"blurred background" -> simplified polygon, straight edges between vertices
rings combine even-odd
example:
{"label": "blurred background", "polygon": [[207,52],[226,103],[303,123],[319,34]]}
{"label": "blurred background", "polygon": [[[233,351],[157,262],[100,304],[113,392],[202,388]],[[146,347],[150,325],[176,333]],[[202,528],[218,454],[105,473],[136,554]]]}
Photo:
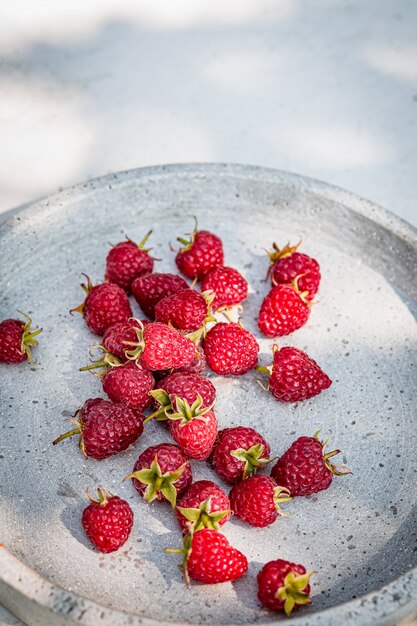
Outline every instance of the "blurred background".
{"label": "blurred background", "polygon": [[325,180],[368,197],[417,225],[417,2],[413,0],[166,0],[15,0],[2,3],[0,25],[0,213],[66,186],[110,172],[151,164],[198,161],[240,162],[285,169]]}

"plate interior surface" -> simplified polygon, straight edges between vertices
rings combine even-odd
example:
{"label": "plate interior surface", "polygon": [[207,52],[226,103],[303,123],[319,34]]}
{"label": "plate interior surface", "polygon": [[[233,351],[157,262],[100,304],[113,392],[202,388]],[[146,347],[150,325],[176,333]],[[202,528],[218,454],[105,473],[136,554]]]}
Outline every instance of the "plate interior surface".
{"label": "plate interior surface", "polygon": [[[417,457],[415,352],[417,336],[416,321],[415,248],[396,230],[372,215],[372,206],[343,192],[283,173],[263,174],[254,169],[193,166],[133,172],[107,177],[65,192],[14,218],[0,228],[2,256],[1,318],[14,316],[16,307],[33,315],[34,321],[43,327],[36,365],[1,367],[0,523],[2,543],[27,564],[52,582],[110,607],[160,620],[208,624],[238,624],[274,621],[278,617],[260,608],[256,596],[256,573],[267,560],[283,557],[317,571],[313,578],[314,604],[298,613],[306,616],[380,588],[417,564],[415,513]],[[291,515],[262,530],[231,520],[223,532],[250,560],[248,575],[234,583],[185,589],[176,556],[163,553],[163,547],[179,547],[181,539],[176,520],[168,506],[144,504],[126,477],[140,452],[150,445],[169,439],[164,428],[152,422],[131,450],[105,461],[84,460],[74,440],[53,447],[50,442],[70,425],[65,421],[88,397],[103,396],[98,379],[77,369],[88,361],[88,348],[98,340],[87,329],[81,316],[70,316],[68,310],[82,302],[81,273],[86,271],[96,283],[103,278],[105,257],[110,245],[128,236],[139,241],[150,227],[157,271],[175,271],[174,255],[169,246],[177,236],[192,229],[195,214],[201,227],[217,232],[224,241],[226,263],[239,269],[250,282],[250,297],[243,307],[242,323],[260,339],[262,364],[269,364],[273,341],[260,337],[256,324],[257,312],[268,287],[263,280],[268,262],[264,248],[303,238],[303,250],[319,260],[323,272],[319,296],[306,327],[278,341],[279,346],[293,345],[307,351],[333,379],[333,387],[312,400],[292,405],[281,404],[257,385],[257,372],[234,378],[211,377],[219,392],[216,413],[221,427],[243,424],[256,428],[267,438],[274,455],[280,455],[296,437],[322,429],[323,438],[332,432],[332,444],[343,451],[339,459],[353,471],[352,476],[336,479],[328,490],[312,497],[295,499],[285,507]],[[79,519],[86,503],[85,490],[100,484],[128,500],[136,513],[132,536],[120,552],[105,557],[92,549],[83,534]],[[221,483],[206,463],[193,463],[194,479],[209,478]]]}

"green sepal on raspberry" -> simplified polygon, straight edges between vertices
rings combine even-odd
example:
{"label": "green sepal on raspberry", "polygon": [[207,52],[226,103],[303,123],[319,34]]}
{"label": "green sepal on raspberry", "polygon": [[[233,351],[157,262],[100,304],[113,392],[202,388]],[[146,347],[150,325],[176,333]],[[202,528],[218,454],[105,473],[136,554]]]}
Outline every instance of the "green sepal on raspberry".
{"label": "green sepal on raspberry", "polygon": [[189,558],[191,554],[192,541],[194,533],[191,533],[183,535],[183,548],[163,548],[166,553],[183,555],[183,559],[181,563],[178,564],[178,568],[183,572],[184,577],[187,587],[190,587],[190,578],[187,565]]}
{"label": "green sepal on raspberry", "polygon": [[211,511],[211,496],[200,504],[198,508],[188,508],[177,506],[176,509],[182,514],[184,518],[190,522],[189,529],[190,527],[190,532],[196,532],[204,528],[210,528],[216,530],[220,529],[220,522],[231,513],[230,509],[219,511]]}
{"label": "green sepal on raspberry", "polygon": [[21,354],[27,354],[28,359],[31,364],[35,362],[33,359],[31,352],[31,348],[38,346],[38,341],[34,338],[42,332],[41,328],[31,329],[32,320],[30,316],[23,312],[18,310],[18,312],[26,318],[23,328],[20,349]]}
{"label": "green sepal on raspberry", "polygon": [[186,399],[176,396],[172,399],[163,389],[157,389],[150,392],[150,395],[160,404],[160,408],[155,412],[146,418],[145,423],[155,417],[159,421],[164,421],[168,420],[181,421],[180,426],[182,426],[194,419],[202,419],[213,407],[215,402],[207,406],[203,406],[203,400],[200,394],[198,394],[196,400],[190,405]]}
{"label": "green sepal on raspberry", "polygon": [[[91,347],[89,351],[90,356],[94,356],[92,352],[94,349],[98,349],[102,352],[102,356],[98,359],[92,360],[92,364],[79,368],[79,371],[90,371],[96,376],[100,378],[104,377],[107,372],[113,367],[118,367],[123,365],[121,359],[109,352],[104,346],[100,344]],[[95,370],[100,368],[100,372],[94,372],[91,370]]]}
{"label": "green sepal on raspberry", "polygon": [[273,498],[276,510],[280,516],[287,517],[290,515],[282,510],[280,505],[284,503],[293,500],[289,490],[284,487],[278,486],[274,488],[274,494]]}
{"label": "green sepal on raspberry", "polygon": [[314,433],[313,438],[318,440],[322,445],[323,456],[325,467],[334,475],[338,476],[342,476],[347,475],[353,473],[345,466],[341,465],[337,465],[331,462],[330,459],[337,455],[341,453],[341,450],[337,449],[326,453],[325,450],[330,440],[332,435],[330,434],[324,442],[319,440],[319,436],[321,429],[320,429]]}
{"label": "green sepal on raspberry", "polygon": [[309,585],[309,581],[311,576],[314,572],[298,575],[297,575],[292,571],[287,574],[284,580],[284,585],[278,588],[275,597],[284,602],[284,611],[289,618],[295,606],[300,605],[310,604],[311,600],[308,594],[305,590]]}
{"label": "green sepal on raspberry", "polygon": [[65,439],[76,435],[80,435],[79,442],[79,446],[80,450],[85,458],[88,458],[88,456],[85,449],[85,445],[83,437],[81,436],[83,431],[83,426],[84,426],[82,422],[75,419],[80,411],[80,409],[75,413],[74,418],[68,420],[76,427],[62,434],[53,441],[52,444],[55,445],[59,443]]}
{"label": "green sepal on raspberry", "polygon": [[243,474],[243,480],[256,473],[258,469],[264,466],[274,460],[274,457],[270,458],[264,458],[265,446],[260,443],[254,445],[247,450],[243,448],[239,448],[230,452],[233,457],[245,463]]}
{"label": "green sepal on raspberry", "polygon": [[149,503],[157,499],[159,492],[169,501],[174,509],[176,505],[177,491],[173,483],[178,480],[184,471],[186,464],[184,464],[174,471],[163,473],[162,472],[156,456],[151,464],[149,469],[147,468],[134,472],[126,477],[138,480],[147,486],[144,495],[145,500]]}

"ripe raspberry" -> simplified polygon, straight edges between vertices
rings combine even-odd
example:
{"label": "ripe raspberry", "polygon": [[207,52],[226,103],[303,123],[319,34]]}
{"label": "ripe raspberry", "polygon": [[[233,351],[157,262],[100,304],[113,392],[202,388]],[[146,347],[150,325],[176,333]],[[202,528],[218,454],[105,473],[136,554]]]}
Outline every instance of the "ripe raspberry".
{"label": "ripe raspberry", "polygon": [[131,291],[137,302],[145,315],[151,319],[155,318],[155,306],[160,300],[180,290],[188,288],[188,286],[184,279],[176,275],[164,273],[152,273],[136,278],[131,285]]}
{"label": "ripe raspberry", "polygon": [[309,292],[305,294],[307,300],[312,301],[317,292],[319,287],[321,276],[319,263],[311,257],[303,253],[296,252],[296,251],[301,242],[295,246],[287,244],[281,251],[275,243],[273,245],[273,251],[269,253],[271,263],[268,272],[271,276],[273,285],[282,284],[291,284],[298,276],[298,287],[301,292]]}
{"label": "ripe raspberry", "polygon": [[182,567],[187,585],[189,585],[190,579],[205,584],[212,584],[236,580],[246,573],[248,566],[247,558],[239,551],[231,546],[225,536],[213,529],[204,528],[192,535],[188,534],[183,537],[184,549],[164,549],[167,552],[184,554],[184,559]]}
{"label": "ripe raspberry", "polygon": [[58,437],[53,443],[54,445],[66,438],[78,434],[80,435],[79,446],[85,457],[90,457],[101,460],[123,451],[136,441],[143,431],[143,414],[124,404],[120,403],[116,404],[99,398],[87,400],[77,414],[78,420],[73,420],[76,428]]}
{"label": "ripe raspberry", "polygon": [[128,362],[126,364],[109,368],[102,378],[103,390],[113,402],[122,402],[134,409],[142,410],[151,403],[151,398],[149,392],[154,389],[155,381],[151,373],[143,368],[135,362]]}
{"label": "ripe raspberry", "polygon": [[214,446],[211,461],[216,471],[222,479],[231,484],[233,484],[245,479],[256,472],[265,465],[270,462],[270,447],[263,437],[255,430],[249,427],[237,426],[239,427],[227,428],[219,432],[217,440]]}
{"label": "ripe raspberry", "polygon": [[200,345],[196,345],[195,350],[196,350],[195,355],[193,361],[189,364],[180,368],[176,369],[175,372],[180,372],[194,374],[201,374],[205,371],[206,363],[205,355],[203,349]]}
{"label": "ripe raspberry", "polygon": [[15,319],[6,319],[0,323],[0,363],[6,363],[10,364],[24,362],[27,358],[32,363],[31,347],[39,345],[35,337],[43,331],[39,327],[35,330],[31,328],[32,320],[27,314],[21,313],[26,318],[26,322]]}
{"label": "ripe raspberry", "polygon": [[138,361],[146,370],[155,371],[170,369],[175,369],[186,366],[194,360],[196,348],[194,343],[188,338],[175,329],[159,322],[147,323],[142,329],[136,329],[137,338],[136,345],[126,352],[130,359]]}
{"label": "ripe raspberry", "polygon": [[332,382],[315,361],[308,356],[305,352],[293,347],[284,347],[279,350],[277,346],[273,346],[273,365],[265,369],[261,367],[257,370],[269,374],[268,388],[275,397],[284,402],[298,402],[315,396],[331,386]]}
{"label": "ripe raspberry", "polygon": [[174,509],[177,497],[183,494],[192,481],[192,471],[188,459],[178,446],[164,443],[147,448],[139,457],[135,463],[134,470],[127,478],[132,478],[134,486],[140,494],[147,502],[158,501],[169,501]]}
{"label": "ripe raspberry", "polygon": [[273,337],[287,335],[295,331],[305,325],[309,317],[311,304],[306,300],[304,295],[297,290],[295,286],[287,285],[278,285],[273,287],[263,301],[260,310],[258,320],[258,326],[262,333],[269,337]]}
{"label": "ripe raspberry", "polygon": [[141,324],[146,326],[147,320],[143,320],[140,322],[133,318],[126,322],[118,322],[112,325],[105,331],[102,342],[103,347],[109,352],[118,358],[123,362],[127,361],[126,351],[131,348],[131,344],[136,342],[137,338],[136,329],[140,329],[142,328]]}
{"label": "ripe raspberry", "polygon": [[259,346],[255,338],[249,331],[245,329],[238,323],[226,323],[220,322],[210,329],[203,341],[203,347],[207,363],[214,372],[221,375],[242,375],[257,365]]}
{"label": "ripe raspberry", "polygon": [[301,605],[312,603],[309,597],[310,591],[309,579],[314,572],[307,573],[304,566],[280,559],[268,562],[260,571],[257,576],[258,586],[258,597],[260,601],[266,608],[276,611],[285,611],[286,615],[289,617],[294,609]]}
{"label": "ripe raspberry", "polygon": [[156,417],[164,417],[165,410],[172,411],[171,397],[176,396],[187,401],[190,404],[196,401],[199,394],[203,402],[202,406],[207,407],[214,404],[216,397],[216,389],[209,379],[199,375],[180,372],[175,372],[160,380],[156,389],[151,395],[155,398],[157,411]]}
{"label": "ripe raspberry", "polygon": [[329,487],[334,475],[339,476],[351,473],[346,467],[334,465],[329,459],[340,453],[340,449],[325,453],[325,449],[329,441],[330,437],[324,442],[318,441],[318,432],[312,437],[302,436],[296,440],[277,462],[272,469],[271,474],[278,484],[290,490],[292,496],[301,496],[310,495]]}
{"label": "ripe raspberry", "polygon": [[166,324],[170,324],[178,329],[189,333],[200,329],[204,324],[216,320],[211,316],[210,305],[211,299],[209,295],[187,288],[165,297],[156,304],[155,309],[155,319]]}
{"label": "ripe raspberry", "polygon": [[280,508],[280,504],[291,500],[290,493],[286,488],[277,485],[274,479],[268,476],[262,475],[256,475],[250,477],[243,481],[236,484],[232,489],[229,495],[232,511],[237,517],[250,524],[257,527],[264,527],[271,524],[280,516],[284,515]]}
{"label": "ripe raspberry", "polygon": [[114,283],[103,283],[93,287],[90,279],[87,275],[87,285],[83,284],[81,286],[87,295],[85,301],[79,306],[71,310],[70,313],[77,312],[82,313],[87,324],[92,332],[99,335],[103,335],[107,328],[116,322],[123,321],[127,321],[132,315],[130,304],[127,296],[124,290]]}
{"label": "ripe raspberry", "polygon": [[226,307],[230,307],[241,303],[248,297],[248,284],[246,280],[236,269],[229,267],[217,267],[209,271],[203,278],[201,287],[202,291],[213,291],[215,296],[212,302],[212,309],[217,310]]}
{"label": "ripe raspberry", "polygon": [[192,484],[183,495],[176,508],[176,514],[181,530],[185,533],[192,532],[194,533],[203,528],[211,528],[217,530],[226,523],[230,516],[230,502],[228,497],[224,491],[217,485],[213,482],[208,480],[201,480]]}
{"label": "ripe raspberry", "polygon": [[117,284],[129,293],[133,279],[153,271],[154,259],[149,254],[149,249],[146,250],[143,248],[152,231],[149,231],[142,241],[138,244],[129,239],[119,243],[112,248],[107,255],[106,264],[106,272],[105,276],[106,280]]}
{"label": "ripe raspberry", "polygon": [[223,247],[221,239],[217,236],[205,230],[197,231],[197,225],[189,239],[178,238],[178,241],[184,245],[177,254],[175,261],[180,271],[189,278],[201,280],[208,271],[215,267],[223,265],[224,261]]}
{"label": "ripe raspberry", "polygon": [[124,545],[128,538],[132,529],[134,516],[131,508],[127,502],[119,497],[108,493],[103,487],[98,489],[98,500],[93,499],[87,491],[91,504],[83,511],[82,518],[82,525],[89,539],[101,552],[106,553],[114,552]]}

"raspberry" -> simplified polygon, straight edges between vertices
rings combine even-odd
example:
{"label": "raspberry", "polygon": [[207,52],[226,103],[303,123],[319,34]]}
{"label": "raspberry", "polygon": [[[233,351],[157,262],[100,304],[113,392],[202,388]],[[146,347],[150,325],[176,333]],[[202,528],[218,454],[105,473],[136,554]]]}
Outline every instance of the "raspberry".
{"label": "raspberry", "polygon": [[256,475],[250,477],[234,486],[229,495],[232,511],[237,517],[250,524],[257,527],[264,527],[273,523],[278,517],[283,514],[280,508],[280,504],[291,499],[288,489],[278,486],[276,482],[271,477],[263,475]]}
{"label": "raspberry", "polygon": [[254,336],[247,330],[237,323],[227,323],[219,322],[207,333],[206,337],[203,341],[203,347],[205,354],[207,363],[214,372],[221,375],[242,375],[257,365],[259,346]]}
{"label": "raspberry", "polygon": [[32,363],[31,347],[39,345],[35,337],[43,331],[39,327],[35,330],[31,328],[32,320],[27,314],[21,313],[26,318],[26,322],[15,319],[6,319],[0,323],[0,363],[6,363],[11,364],[23,362],[28,359]]}
{"label": "raspberry", "polygon": [[224,260],[222,240],[219,237],[205,230],[197,231],[196,227],[188,240],[181,238],[177,240],[185,246],[177,253],[175,261],[180,271],[189,278],[201,280],[208,271],[215,267],[223,265]]}
{"label": "raspberry", "polygon": [[134,279],[144,274],[152,272],[154,263],[153,258],[149,255],[149,251],[142,248],[153,231],[149,231],[142,241],[138,244],[129,239],[119,243],[112,248],[107,255],[106,264],[106,280],[117,284],[128,292]]}
{"label": "raspberry", "polygon": [[101,552],[106,553],[114,552],[124,545],[130,534],[133,524],[133,511],[127,502],[119,497],[109,494],[104,488],[98,488],[98,500],[93,499],[87,491],[88,496],[91,502],[89,506],[83,511],[82,518],[82,525],[89,539]]}
{"label": "raspberry", "polygon": [[217,530],[226,523],[230,516],[230,502],[228,497],[224,491],[217,485],[211,481],[207,480],[200,480],[191,485],[178,503],[176,509],[176,513],[179,525],[183,532],[196,532],[204,528],[212,528]]}
{"label": "raspberry", "polygon": [[286,615],[289,617],[294,609],[299,606],[311,603],[309,596],[311,590],[309,582],[311,576],[314,572],[307,573],[304,566],[280,559],[268,562],[260,571],[257,576],[258,588],[258,597],[260,601],[266,608],[276,611],[285,611]]}
{"label": "raspberry", "polygon": [[137,278],[132,282],[131,289],[132,293],[144,314],[152,320],[155,316],[155,307],[158,302],[164,298],[180,290],[188,288],[188,286],[184,279],[176,275],[164,273],[152,273]]}
{"label": "raspberry", "polygon": [[215,296],[212,302],[212,308],[215,310],[240,304],[248,297],[248,284],[246,280],[236,269],[229,267],[217,267],[209,271],[203,278],[201,288],[203,292],[209,291],[213,291]]}
{"label": "raspberry", "polygon": [[269,462],[270,447],[265,440],[258,432],[253,429],[248,427],[238,426],[220,431],[214,447],[211,459],[214,468],[221,478],[227,482],[233,484],[247,478]]}

